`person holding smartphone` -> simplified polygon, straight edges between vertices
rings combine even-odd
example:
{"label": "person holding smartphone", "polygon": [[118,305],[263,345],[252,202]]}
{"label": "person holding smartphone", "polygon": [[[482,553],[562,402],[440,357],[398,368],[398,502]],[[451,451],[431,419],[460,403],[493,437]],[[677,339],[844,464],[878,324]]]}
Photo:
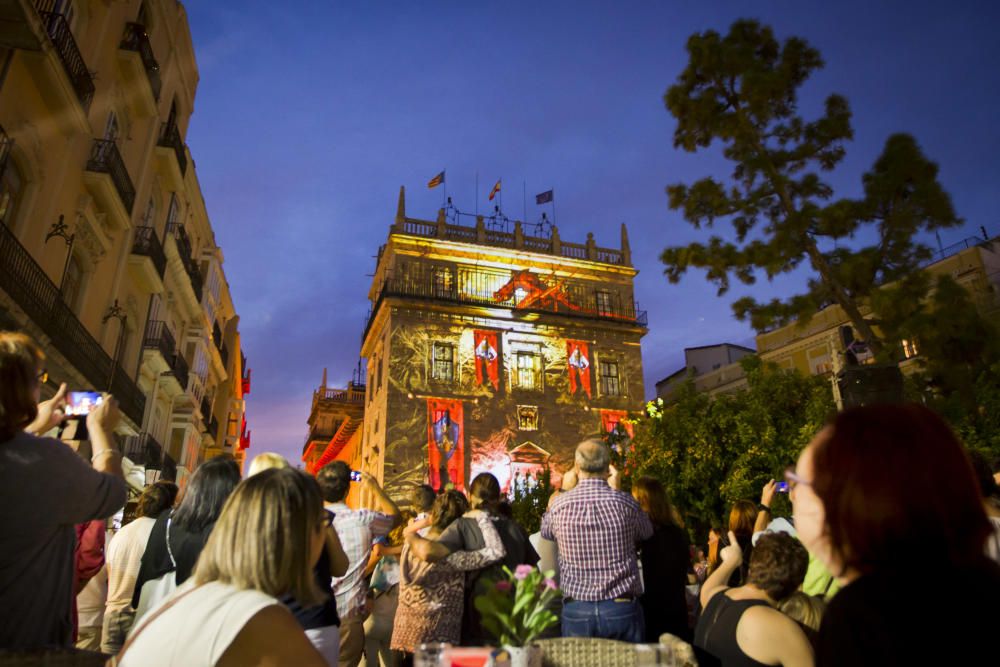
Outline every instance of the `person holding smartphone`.
{"label": "person holding smartphone", "polygon": [[21,333],[0,332],[0,486],[5,492],[0,509],[0,601],[0,649],[29,649],[72,646],[75,524],[109,517],[126,504],[127,492],[118,453],[112,445],[111,434],[120,417],[115,400],[109,396],[85,417],[92,447],[90,464],[63,442],[41,436],[65,421],[67,385],[61,385],[51,400],[40,402],[41,390],[48,378],[44,354],[32,339]]}

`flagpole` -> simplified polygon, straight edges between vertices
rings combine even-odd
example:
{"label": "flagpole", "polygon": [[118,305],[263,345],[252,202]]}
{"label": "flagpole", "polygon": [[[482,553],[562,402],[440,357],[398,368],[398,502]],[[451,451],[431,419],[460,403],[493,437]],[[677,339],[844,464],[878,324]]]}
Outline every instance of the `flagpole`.
{"label": "flagpole", "polygon": [[526,183],[523,179],[522,184],[523,211],[523,223],[527,225],[526,201]]}

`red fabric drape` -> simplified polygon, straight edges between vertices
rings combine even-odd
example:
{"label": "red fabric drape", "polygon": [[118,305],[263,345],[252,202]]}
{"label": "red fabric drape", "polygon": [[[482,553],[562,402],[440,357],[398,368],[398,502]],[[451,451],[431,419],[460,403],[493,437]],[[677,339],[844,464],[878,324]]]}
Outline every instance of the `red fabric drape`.
{"label": "red fabric drape", "polygon": [[590,399],[591,396],[590,367],[588,344],[583,341],[567,340],[567,350],[569,385],[570,394],[575,394],[579,385]]}
{"label": "red fabric drape", "polygon": [[474,333],[474,345],[477,385],[483,385],[486,377],[495,389],[499,390],[499,353],[496,332],[481,331],[477,330]]}
{"label": "red fabric drape", "polygon": [[464,427],[463,406],[461,401],[448,399],[432,399],[428,400],[428,482],[435,490],[439,490],[448,482],[452,483],[458,490],[464,490]]}
{"label": "red fabric drape", "polygon": [[611,433],[617,424],[621,423],[624,428],[630,437],[634,437],[634,432],[633,425],[625,421],[628,416],[626,411],[616,410],[600,410],[601,416],[602,430],[607,433]]}

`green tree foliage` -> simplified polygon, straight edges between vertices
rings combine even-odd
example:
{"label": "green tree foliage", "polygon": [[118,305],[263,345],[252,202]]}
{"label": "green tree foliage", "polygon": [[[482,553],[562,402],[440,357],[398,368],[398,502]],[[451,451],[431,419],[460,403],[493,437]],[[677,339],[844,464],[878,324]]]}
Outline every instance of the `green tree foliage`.
{"label": "green tree foliage", "polygon": [[514,520],[530,534],[537,532],[540,528],[542,516],[546,510],[548,501],[554,490],[551,481],[551,475],[549,470],[545,469],[532,478],[524,476],[515,476],[511,485],[510,501]]}
{"label": "green tree foliage", "polygon": [[[633,453],[638,475],[651,475],[663,481],[673,502],[684,515],[693,540],[703,542],[709,527],[724,524],[733,502],[740,499],[758,500],[763,486],[770,479],[779,477],[787,466],[794,464],[801,450],[822,426],[834,409],[828,379],[806,376],[765,364],[753,355],[740,360],[747,374],[748,388],[739,392],[711,397],[696,392],[691,382],[681,389],[678,400],[668,405],[650,403],[647,411],[650,418],[638,421]],[[785,498],[775,509],[775,514],[789,515],[790,509]]]}
{"label": "green tree foliage", "polygon": [[[796,321],[804,323],[822,307],[839,303],[863,339],[868,340],[875,352],[891,351],[877,332],[883,315],[872,307],[872,296],[879,286],[895,283],[897,296],[921,301],[928,287],[917,269],[933,255],[931,249],[915,240],[922,233],[959,225],[950,198],[937,180],[938,167],[926,158],[912,135],[892,134],[874,165],[862,178],[862,198],[835,198],[832,186],[822,179],[845,157],[845,145],[853,136],[848,100],[838,94],[828,96],[821,116],[809,121],[798,113],[798,90],[823,63],[819,52],[796,36],[779,43],[770,28],[748,19],[735,22],[725,37],[712,30],[692,35],[687,44],[689,63],[665,97],[666,106],[677,121],[673,145],[691,153],[719,142],[733,169],[728,184],[712,178],[668,186],[669,205],[696,228],[713,227],[718,220],[727,220],[733,228],[735,243],[713,234],[706,243],[664,249],[661,257],[669,280],[676,284],[690,267],[703,269],[724,295],[732,278],[751,286],[761,274],[770,279],[806,264],[816,272],[804,292],[787,299],[760,303],[748,296],[733,303],[735,315],[759,330]],[[863,246],[862,238],[875,241]]]}

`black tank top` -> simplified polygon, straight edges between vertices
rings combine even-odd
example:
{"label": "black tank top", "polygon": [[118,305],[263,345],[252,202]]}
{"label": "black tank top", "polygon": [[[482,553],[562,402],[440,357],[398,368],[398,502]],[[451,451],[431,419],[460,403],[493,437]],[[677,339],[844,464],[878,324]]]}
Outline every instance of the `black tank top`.
{"label": "black tank top", "polygon": [[736,636],[737,625],[745,611],[751,607],[763,605],[768,607],[768,603],[762,600],[734,600],[726,596],[724,591],[714,595],[703,611],[695,631],[695,646],[698,663],[703,667],[718,665],[725,667],[769,667],[749,657],[739,647]]}

